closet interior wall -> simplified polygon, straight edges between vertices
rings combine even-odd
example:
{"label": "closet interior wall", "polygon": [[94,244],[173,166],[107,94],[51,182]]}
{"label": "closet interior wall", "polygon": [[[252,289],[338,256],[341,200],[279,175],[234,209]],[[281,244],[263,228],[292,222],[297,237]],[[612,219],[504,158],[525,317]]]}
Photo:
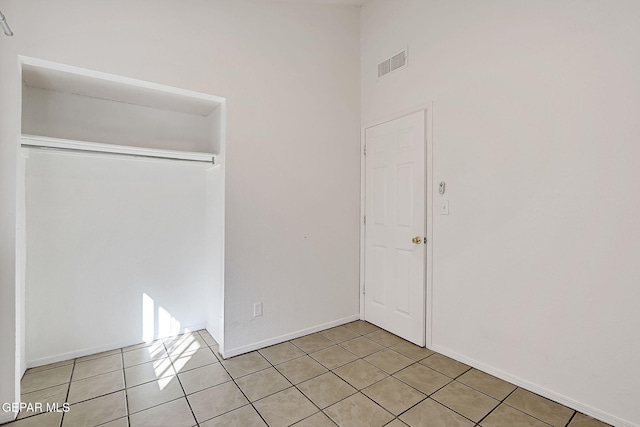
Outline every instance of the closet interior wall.
{"label": "closet interior wall", "polygon": [[86,144],[88,148],[121,146],[164,157],[207,154],[213,163],[33,148],[21,148],[24,183],[25,322],[23,330],[24,352],[23,369],[205,327],[219,340],[221,331],[224,231],[224,154],[223,146],[224,99],[96,73],[87,77],[82,70],[61,71],[57,64],[35,67],[30,63],[23,67],[22,108],[22,131],[29,143]]}

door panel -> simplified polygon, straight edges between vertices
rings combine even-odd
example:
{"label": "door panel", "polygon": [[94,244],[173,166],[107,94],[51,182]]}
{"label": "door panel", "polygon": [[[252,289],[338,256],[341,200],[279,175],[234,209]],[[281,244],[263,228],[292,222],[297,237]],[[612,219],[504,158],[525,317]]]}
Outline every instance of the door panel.
{"label": "door panel", "polygon": [[[366,190],[365,262],[365,319],[393,333],[419,345],[425,345],[425,270],[426,250],[423,240],[426,230],[425,113],[419,112],[390,122],[370,128],[365,130],[366,158],[365,186]],[[411,240],[419,236],[421,240],[418,245]]]}

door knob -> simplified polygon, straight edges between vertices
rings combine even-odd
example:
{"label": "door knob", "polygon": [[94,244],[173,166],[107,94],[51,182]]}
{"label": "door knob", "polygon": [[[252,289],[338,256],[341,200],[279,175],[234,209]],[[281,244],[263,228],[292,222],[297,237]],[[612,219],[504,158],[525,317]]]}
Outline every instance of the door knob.
{"label": "door knob", "polygon": [[419,236],[417,236],[413,238],[412,241],[415,244],[420,244],[422,242],[422,238]]}

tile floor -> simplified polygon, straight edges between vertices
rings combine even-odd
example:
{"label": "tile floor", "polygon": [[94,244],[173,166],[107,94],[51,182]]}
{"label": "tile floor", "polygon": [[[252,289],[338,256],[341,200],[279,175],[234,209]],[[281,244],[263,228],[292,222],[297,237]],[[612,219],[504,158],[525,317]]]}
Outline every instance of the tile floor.
{"label": "tile floor", "polygon": [[366,322],[358,321],[222,361],[217,344],[206,331],[198,331],[171,338],[102,353],[27,370],[22,382],[22,402],[69,403],[69,412],[21,413],[17,421],[4,425],[8,427],[89,427],[93,426],[116,427],[160,426],[175,427],[255,426],[340,427],[416,426],[549,427],[602,427],[606,424],[425,348],[420,348]]}

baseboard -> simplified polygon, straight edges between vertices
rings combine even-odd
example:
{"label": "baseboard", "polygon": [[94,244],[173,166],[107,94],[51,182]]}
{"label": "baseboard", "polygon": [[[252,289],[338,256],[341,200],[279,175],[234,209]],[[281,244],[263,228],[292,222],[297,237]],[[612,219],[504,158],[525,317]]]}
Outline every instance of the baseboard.
{"label": "baseboard", "polygon": [[355,321],[360,319],[360,313],[344,318],[294,332],[258,342],[248,345],[227,350],[226,349],[222,355],[225,359],[277,344],[306,335]]}
{"label": "baseboard", "polygon": [[64,361],[89,355],[112,350],[134,344],[136,343],[125,342],[123,341],[101,346],[82,349],[40,358],[32,360],[28,360],[26,365],[27,369]]}
{"label": "baseboard", "polygon": [[[31,368],[72,359],[103,352],[138,344],[141,342],[132,342],[129,340],[122,340],[105,345],[77,350],[32,360],[28,360],[26,364],[27,368]],[[176,335],[179,335],[183,333],[204,329],[205,327],[204,323],[181,328]],[[159,334],[155,334],[153,340],[169,337],[169,335],[160,336]]]}
{"label": "baseboard", "polygon": [[448,349],[434,344],[430,349],[489,374],[559,403],[616,427],[640,427],[638,425],[587,405],[534,383],[515,376],[511,375],[493,367],[464,356]]}

